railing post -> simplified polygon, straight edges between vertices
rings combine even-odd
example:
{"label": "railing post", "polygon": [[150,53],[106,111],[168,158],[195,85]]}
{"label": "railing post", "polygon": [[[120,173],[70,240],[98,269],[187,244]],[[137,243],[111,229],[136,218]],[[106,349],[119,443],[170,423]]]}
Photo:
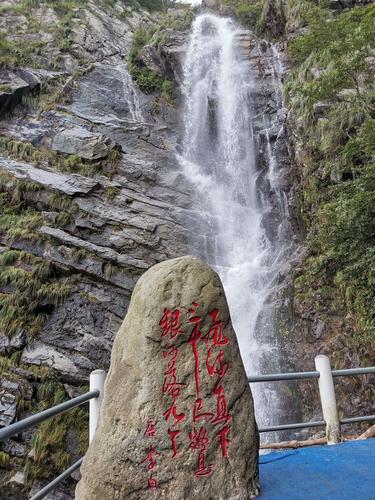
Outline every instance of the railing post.
{"label": "railing post", "polygon": [[329,358],[324,355],[319,355],[315,357],[315,366],[320,375],[318,381],[321,405],[324,419],[326,423],[326,429],[327,445],[338,444],[341,440],[340,422],[338,417],[335,393],[333,380]]}
{"label": "railing post", "polygon": [[89,403],[89,443],[91,443],[95,433],[98,422],[101,403],[102,403],[103,395],[104,384],[106,376],[106,371],[99,369],[91,372],[90,377],[90,391],[96,390],[100,390],[100,395],[96,398],[91,399]]}

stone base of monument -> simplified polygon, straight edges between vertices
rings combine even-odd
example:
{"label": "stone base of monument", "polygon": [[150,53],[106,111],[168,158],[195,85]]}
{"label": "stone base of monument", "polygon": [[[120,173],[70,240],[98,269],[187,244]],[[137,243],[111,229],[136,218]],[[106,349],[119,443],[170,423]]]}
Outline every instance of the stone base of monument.
{"label": "stone base of monument", "polygon": [[255,421],[252,397],[233,328],[223,288],[218,276],[210,267],[193,257],[184,257],[160,263],[149,270],[139,279],[133,294],[128,312],[118,333],[113,347],[110,370],[106,381],[98,428],[81,467],[82,477],[76,489],[76,500],[146,499],[151,498],[202,500],[247,500],[259,494],[258,467],[259,438]]}

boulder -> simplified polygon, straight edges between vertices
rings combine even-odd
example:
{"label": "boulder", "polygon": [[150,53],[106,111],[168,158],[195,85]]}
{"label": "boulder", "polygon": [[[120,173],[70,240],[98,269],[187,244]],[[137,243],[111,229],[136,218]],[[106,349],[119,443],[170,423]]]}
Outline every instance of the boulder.
{"label": "boulder", "polygon": [[115,143],[110,138],[106,137],[102,134],[92,132],[82,127],[76,127],[59,131],[54,137],[52,141],[52,149],[59,152],[78,155],[79,157],[90,160],[97,160],[106,158],[115,146]]}
{"label": "boulder", "polygon": [[182,257],[158,264],[147,271],[140,279],[135,287],[127,315],[116,337],[112,352],[111,367],[107,378],[98,428],[81,467],[82,478],[76,489],[76,500],[148,499],[152,498],[201,500],[203,498],[248,500],[258,494],[258,436],[251,393],[240,355],[235,333],[232,327],[225,295],[219,277],[210,267],[193,257]]}

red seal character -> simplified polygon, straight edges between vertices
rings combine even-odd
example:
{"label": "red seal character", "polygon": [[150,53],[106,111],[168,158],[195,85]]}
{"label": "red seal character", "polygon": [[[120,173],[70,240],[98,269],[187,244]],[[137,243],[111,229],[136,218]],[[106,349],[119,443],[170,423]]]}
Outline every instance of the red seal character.
{"label": "red seal character", "polygon": [[165,309],[164,314],[159,324],[163,331],[161,337],[170,337],[171,339],[175,338],[178,334],[183,333],[180,328],[180,316],[181,314],[179,310],[177,309],[172,312],[170,309]]}

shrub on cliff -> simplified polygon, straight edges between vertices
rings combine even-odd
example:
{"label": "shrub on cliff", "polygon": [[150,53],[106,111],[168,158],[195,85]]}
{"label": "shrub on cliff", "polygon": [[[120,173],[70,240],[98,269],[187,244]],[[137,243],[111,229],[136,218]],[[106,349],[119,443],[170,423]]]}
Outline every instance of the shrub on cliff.
{"label": "shrub on cliff", "polygon": [[[311,235],[311,254],[316,257],[306,261],[305,276],[335,284],[340,291],[346,308],[356,317],[358,330],[361,338],[371,342],[375,341],[375,220],[375,90],[373,79],[375,68],[375,6],[371,5],[353,8],[333,17],[326,9],[315,5],[303,14],[308,30],[289,44],[289,53],[295,65],[287,84],[287,95],[294,114],[306,140],[304,148],[307,154],[302,175],[302,213]],[[306,282],[306,288],[315,288],[310,278]]]}

